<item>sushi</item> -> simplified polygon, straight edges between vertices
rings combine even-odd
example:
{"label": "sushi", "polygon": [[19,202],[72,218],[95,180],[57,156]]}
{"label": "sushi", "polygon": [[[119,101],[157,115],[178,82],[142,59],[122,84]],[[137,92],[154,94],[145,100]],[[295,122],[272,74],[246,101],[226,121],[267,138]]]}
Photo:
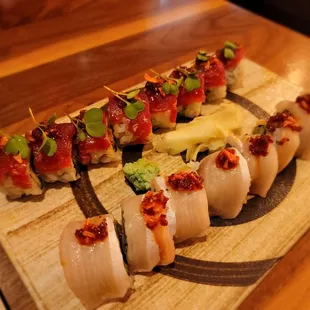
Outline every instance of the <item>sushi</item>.
{"label": "sushi", "polygon": [[170,129],[176,127],[177,109],[177,97],[179,90],[178,86],[176,81],[170,78],[165,79],[160,76],[151,77],[149,74],[145,74],[146,83],[145,86],[145,93],[148,98],[151,116],[152,126],[155,128],[166,128]]}
{"label": "sushi", "polygon": [[182,79],[182,83],[179,89],[179,92],[177,100],[177,109],[179,114],[189,118],[193,118],[200,115],[201,111],[201,106],[205,101],[204,85],[204,81],[203,74],[196,72],[194,68],[179,67],[171,73],[170,77],[177,79]]}
{"label": "sushi", "polygon": [[119,242],[115,230],[113,217],[110,215],[102,215],[90,218],[85,221],[80,221],[69,223],[64,229],[60,237],[59,250],[60,260],[68,286],[80,300],[83,305],[88,309],[94,309],[105,303],[121,299],[130,293],[134,283],[128,274],[124,264]]}
{"label": "sushi", "polygon": [[231,42],[227,41],[224,45],[224,47],[220,49],[216,52],[217,57],[223,64],[225,69],[225,73],[226,83],[228,88],[236,87],[240,85],[244,74],[244,68],[243,61],[245,54],[244,48],[238,44]]}
{"label": "sushi", "polygon": [[114,95],[109,98],[109,101],[107,110],[108,112],[109,122],[112,126],[115,137],[120,146],[143,144],[151,143],[152,135],[152,125],[148,98],[143,92],[138,90],[127,93],[118,93],[106,87]]}
{"label": "sushi", "polygon": [[[107,112],[102,112],[101,109],[94,108],[86,112],[85,110],[81,111],[78,117],[72,120],[76,126],[78,131],[75,142],[77,146],[78,154],[78,159],[81,164],[87,165],[91,163],[95,164],[100,163],[106,163],[118,160],[120,158],[115,150],[114,136],[113,138],[112,130],[108,127],[108,121]],[[98,127],[98,131],[93,132],[92,127],[89,130],[87,122],[88,117],[93,116],[90,114],[99,114],[99,119],[102,118],[102,119],[99,123],[102,127]],[[85,113],[86,115],[86,121],[85,118]]]}
{"label": "sushi", "polygon": [[73,152],[73,138],[76,133],[76,129],[74,125],[70,123],[56,124],[53,120],[53,122],[46,121],[48,122],[40,123],[35,129],[30,132],[26,133],[26,137],[30,143],[31,148],[33,155],[33,163],[36,171],[45,182],[56,182],[54,181],[68,182],[77,180],[79,176],[76,171],[73,160],[74,155]]}
{"label": "sushi", "polygon": [[226,86],[225,71],[224,67],[222,63],[219,59],[214,56],[208,56],[205,51],[199,51],[196,57],[195,63],[194,67],[196,70],[201,72],[204,80],[204,89],[206,97],[206,101],[212,101],[222,99],[226,97]]}
{"label": "sushi", "polygon": [[306,160],[310,160],[310,142],[309,144],[310,138],[310,94],[306,94],[297,97],[296,102],[288,101],[282,101],[277,104],[276,109],[277,112],[282,112],[286,110],[290,112],[295,119],[299,122],[299,124],[302,128],[299,135],[300,139],[300,143],[296,153],[296,156]]}
{"label": "sushi", "polygon": [[251,180],[247,162],[240,152],[235,148],[227,148],[220,151],[210,154],[201,161],[198,173],[204,180],[204,187],[207,194],[209,205],[209,211],[211,216],[219,216],[224,219],[234,219],[240,212],[244,203],[251,184]]}
{"label": "sushi", "polygon": [[293,158],[299,146],[300,142],[299,133],[302,129],[297,120],[293,117],[289,111],[284,111],[280,113],[277,113],[269,118],[265,127],[272,136],[274,140],[277,151],[278,157],[278,172],[282,171],[290,162]]}
{"label": "sushi", "polygon": [[152,190],[163,190],[165,196],[169,198],[168,203],[167,201],[168,210],[171,210],[170,218],[173,219],[172,223],[176,222],[171,228],[171,233],[174,234],[174,239],[176,243],[195,238],[204,236],[210,225],[207,196],[203,186],[203,180],[195,171],[180,171],[182,172],[175,173],[167,177],[158,176],[152,182]]}
{"label": "sushi", "polygon": [[245,158],[248,164],[251,180],[250,194],[258,195],[265,198],[276,177],[278,170],[278,157],[276,147],[274,146],[272,137],[268,134],[258,134],[256,135],[246,136],[243,141],[242,152],[243,157]]}
{"label": "sushi", "polygon": [[19,198],[24,195],[40,195],[42,192],[42,186],[40,181],[37,176],[33,171],[30,164],[31,154],[27,141],[22,135],[16,135],[10,138],[0,134],[0,192],[2,192],[12,199]]}
{"label": "sushi", "polygon": [[155,193],[149,191],[144,195],[140,195],[124,200],[121,205],[123,217],[123,224],[126,236],[127,244],[127,259],[130,272],[134,273],[139,272],[149,272],[157,265],[168,265],[174,261],[175,251],[173,240],[169,227],[168,208],[167,203],[168,199],[162,191]]}

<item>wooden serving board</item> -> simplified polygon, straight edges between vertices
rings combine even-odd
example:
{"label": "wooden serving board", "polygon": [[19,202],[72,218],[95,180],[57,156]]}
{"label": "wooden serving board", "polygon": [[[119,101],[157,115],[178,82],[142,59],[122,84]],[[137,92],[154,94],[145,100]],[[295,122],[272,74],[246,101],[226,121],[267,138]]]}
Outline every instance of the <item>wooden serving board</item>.
{"label": "wooden serving board", "polygon": [[[102,309],[235,309],[257,285],[262,278],[310,227],[310,211],[308,198],[310,183],[310,162],[293,160],[287,169],[278,176],[266,199],[252,198],[236,220],[226,221],[214,218],[205,240],[176,248],[177,255],[175,265],[155,269],[150,275],[135,275],[135,291],[126,303],[113,303],[103,306]],[[120,201],[135,194],[131,187],[125,183],[121,162],[116,164],[100,165],[81,172],[81,180],[73,184],[60,184],[48,185],[44,196],[25,198],[15,201],[8,201],[4,196],[0,196],[1,243],[36,304],[39,309],[81,309],[82,305],[67,286],[59,260],[58,249],[59,238],[63,228],[69,222],[83,219],[85,215],[95,215],[106,210],[111,213],[120,221]],[[302,89],[289,83],[249,60],[245,60],[245,74],[243,87],[235,90],[223,102],[232,101],[241,106],[245,114],[245,128],[252,126],[257,117],[263,117],[273,112],[276,103],[283,99],[295,99]],[[172,173],[185,165],[181,156],[170,156],[164,153],[157,153],[151,149],[143,151],[143,156],[158,163],[162,174]],[[142,156],[139,148],[130,148],[122,154],[123,162]],[[102,106],[103,101],[92,106]]]}

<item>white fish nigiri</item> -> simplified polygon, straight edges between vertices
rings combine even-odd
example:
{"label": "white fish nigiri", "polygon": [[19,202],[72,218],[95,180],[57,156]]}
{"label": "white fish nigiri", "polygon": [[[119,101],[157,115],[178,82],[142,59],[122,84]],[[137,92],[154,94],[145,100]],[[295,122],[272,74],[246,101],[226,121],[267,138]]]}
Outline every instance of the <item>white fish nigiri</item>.
{"label": "white fish nigiri", "polygon": [[134,273],[137,272],[149,272],[157,265],[168,265],[174,261],[175,253],[175,249],[172,236],[168,226],[167,208],[166,207],[167,199],[162,192],[156,193],[149,192],[145,195],[140,195],[126,199],[122,202],[123,222],[127,240],[127,259],[130,271]]}
{"label": "white fish nigiri", "polygon": [[172,234],[174,231],[174,238],[176,243],[184,241],[191,238],[204,236],[210,225],[210,222],[208,208],[208,201],[206,193],[203,187],[202,180],[195,171],[188,171],[186,172],[181,172],[170,175],[166,178],[159,176],[153,180],[151,185],[153,190],[163,190],[165,194],[169,199],[167,203],[171,212],[170,218],[175,218],[174,226],[171,229]]}
{"label": "white fish nigiri", "polygon": [[306,160],[310,160],[310,142],[309,144],[310,138],[310,94],[297,97],[296,102],[288,101],[282,101],[277,104],[276,109],[277,112],[282,112],[288,110],[298,121],[302,129],[299,135],[300,139],[300,143],[296,153],[296,156]]}
{"label": "white fish nigiri", "polygon": [[261,134],[263,135],[254,135],[246,137],[243,142],[243,151],[242,155],[247,161],[250,174],[251,180],[250,194],[258,195],[262,197],[266,197],[267,193],[272,185],[276,177],[278,170],[278,158],[277,151],[273,143],[273,141],[270,135]]}
{"label": "white fish nigiri", "polygon": [[303,129],[299,126],[298,121],[293,117],[289,111],[284,111],[275,114],[269,118],[267,122],[266,127],[268,131],[272,136],[277,150],[278,158],[278,172],[282,171],[290,162],[293,158],[299,146],[300,142],[299,132]]}
{"label": "white fish nigiri", "polygon": [[131,290],[133,283],[125,268],[119,242],[115,230],[113,218],[111,215],[102,215],[82,221],[69,223],[64,229],[61,236],[59,246],[61,262],[68,285],[84,306],[88,309],[94,309],[107,302],[123,298]]}
{"label": "white fish nigiri", "polygon": [[210,215],[216,215],[226,219],[231,219],[236,217],[240,213],[251,183],[250,175],[247,162],[238,150],[234,148],[230,148],[210,154],[201,161],[198,173],[204,180],[204,186],[207,193],[209,204],[209,209]]}

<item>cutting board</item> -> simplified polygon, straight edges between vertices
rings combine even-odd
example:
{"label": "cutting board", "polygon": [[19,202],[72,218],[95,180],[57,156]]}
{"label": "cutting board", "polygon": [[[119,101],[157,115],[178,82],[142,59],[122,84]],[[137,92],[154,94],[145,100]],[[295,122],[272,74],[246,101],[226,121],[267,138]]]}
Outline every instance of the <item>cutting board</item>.
{"label": "cutting board", "polygon": [[[236,219],[224,221],[218,218],[212,218],[212,224],[205,238],[194,243],[187,243],[177,247],[175,263],[167,267],[157,267],[151,274],[135,276],[135,291],[127,301],[104,305],[100,309],[235,309],[272,268],[310,227],[309,189],[310,185],[310,162],[294,159],[286,169],[278,175],[266,199],[256,197],[250,200]],[[14,201],[8,201],[4,195],[0,196],[1,243],[15,269],[39,309],[79,309],[84,308],[67,286],[59,260],[58,249],[59,238],[64,226],[70,222],[109,211],[120,222],[120,201],[136,194],[125,181],[122,169],[123,164],[143,156],[159,165],[162,174],[169,174],[185,166],[182,156],[172,156],[141,147],[130,147],[123,150],[122,159],[119,163],[92,166],[81,171],[81,180],[71,184],[48,184],[44,196],[24,198]],[[239,105],[245,116],[244,128],[250,128],[258,118],[267,117],[272,113],[277,102],[284,99],[294,100],[301,90],[298,86],[292,85],[271,72],[249,60],[245,60],[245,74],[242,87],[229,92],[227,98],[221,101]],[[211,109],[217,109],[216,104],[204,107],[206,114]],[[107,100],[103,100],[91,106],[101,107]]]}

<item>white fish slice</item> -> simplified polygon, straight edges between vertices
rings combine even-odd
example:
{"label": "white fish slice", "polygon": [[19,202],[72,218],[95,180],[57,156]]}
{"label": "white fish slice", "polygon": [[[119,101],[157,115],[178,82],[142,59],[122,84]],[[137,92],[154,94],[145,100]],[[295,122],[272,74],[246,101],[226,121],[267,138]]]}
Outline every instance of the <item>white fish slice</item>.
{"label": "white fish slice", "polygon": [[[127,258],[129,267],[131,272],[149,272],[157,265],[168,265],[174,261],[175,251],[173,240],[169,230],[169,227],[160,225],[153,230],[149,229],[146,225],[145,221],[141,212],[141,205],[144,195],[141,195],[132,197],[123,201],[121,206],[123,213],[123,223],[127,239]],[[167,220],[169,224],[169,219],[167,215]]]}
{"label": "white fish slice", "polygon": [[216,167],[216,159],[220,151],[210,154],[201,161],[200,168],[198,172],[204,179],[204,185],[208,198],[210,215],[216,215],[226,219],[231,219],[236,217],[240,212],[250,187],[250,181],[251,183],[250,175],[247,163],[245,159],[238,150],[234,148],[229,148],[235,150],[235,155],[239,157],[239,161],[238,166],[232,169],[226,170]]}
{"label": "white fish slice", "polygon": [[90,246],[81,245],[75,237],[75,231],[84,227],[85,221],[81,221],[69,223],[64,229],[61,236],[59,245],[61,262],[68,285],[84,306],[88,309],[94,309],[107,302],[123,298],[131,289],[133,285],[132,278],[128,275],[124,265],[123,259],[118,239],[116,235],[113,218],[110,214],[89,219],[91,223],[99,225],[105,217],[107,224],[108,236],[102,241],[97,242]]}
{"label": "white fish slice", "polygon": [[[299,132],[294,131],[289,128],[277,128],[272,134],[276,148],[278,156],[278,172],[280,172],[288,165],[295,155],[296,152],[299,146],[300,142]],[[283,139],[288,139],[288,141],[283,144],[281,144],[277,143]]]}
{"label": "white fish slice", "polygon": [[208,210],[208,201],[206,193],[203,189],[195,191],[175,191],[168,186],[164,177],[159,176],[152,181],[152,189],[157,190],[163,190],[165,194],[169,199],[167,203],[168,209],[172,211],[170,217],[175,219],[175,227],[171,227],[171,232],[175,231],[174,239],[176,243],[184,241],[192,238],[204,236],[210,225],[209,213]]}
{"label": "white fish slice", "polygon": [[262,197],[266,197],[267,193],[272,185],[276,177],[278,170],[278,158],[277,151],[273,143],[270,143],[267,150],[268,155],[264,157],[265,156],[257,156],[252,154],[249,149],[250,144],[249,139],[257,135],[253,135],[245,138],[243,145],[243,155],[247,162],[250,174],[251,180],[250,194],[258,195]]}
{"label": "white fish slice", "polygon": [[296,156],[306,160],[310,160],[310,142],[309,144],[310,138],[310,113],[309,113],[300,107],[298,103],[291,101],[282,101],[277,104],[276,109],[277,112],[283,112],[281,111],[287,110],[292,113],[293,116],[297,118],[299,122],[303,129],[302,130],[299,134],[300,139],[300,143],[296,153]]}

